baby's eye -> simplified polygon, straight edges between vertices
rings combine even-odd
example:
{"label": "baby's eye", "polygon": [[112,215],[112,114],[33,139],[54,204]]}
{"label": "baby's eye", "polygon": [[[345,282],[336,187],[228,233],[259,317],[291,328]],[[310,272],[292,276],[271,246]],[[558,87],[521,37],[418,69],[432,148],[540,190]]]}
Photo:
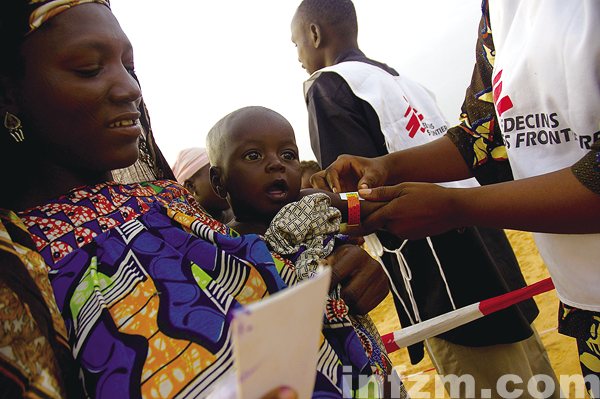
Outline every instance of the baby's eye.
{"label": "baby's eye", "polygon": [[244,155],[244,159],[249,161],[253,161],[261,159],[261,154],[257,151],[250,151],[245,154]]}
{"label": "baby's eye", "polygon": [[284,160],[288,160],[289,161],[294,160],[298,158],[296,153],[294,151],[290,150],[286,150],[281,155]]}

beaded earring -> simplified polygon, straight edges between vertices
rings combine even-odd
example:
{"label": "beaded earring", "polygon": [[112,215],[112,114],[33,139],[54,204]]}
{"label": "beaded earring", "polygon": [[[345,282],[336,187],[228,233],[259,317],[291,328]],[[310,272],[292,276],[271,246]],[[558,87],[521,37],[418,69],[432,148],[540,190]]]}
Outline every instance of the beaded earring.
{"label": "beaded earring", "polygon": [[5,112],[4,126],[8,131],[14,140],[18,143],[23,142],[25,139],[20,120],[17,116],[9,112]]}

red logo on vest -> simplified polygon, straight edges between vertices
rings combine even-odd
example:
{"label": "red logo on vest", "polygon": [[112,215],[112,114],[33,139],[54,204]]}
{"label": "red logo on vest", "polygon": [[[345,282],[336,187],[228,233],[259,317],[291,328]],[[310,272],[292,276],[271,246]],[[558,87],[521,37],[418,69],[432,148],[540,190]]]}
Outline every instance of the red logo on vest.
{"label": "red logo on vest", "polygon": [[502,91],[502,83],[501,79],[503,70],[500,70],[496,75],[493,80],[493,98],[497,113],[500,118],[504,112],[505,112],[513,107],[513,103],[508,95],[501,97]]}
{"label": "red logo on vest", "polygon": [[[409,133],[409,138],[414,138],[417,132],[425,133],[425,127],[420,123],[424,118],[424,116],[418,112],[415,108],[409,105],[404,115],[406,118],[410,114],[409,120],[405,128]],[[408,102],[406,98],[404,99]]]}

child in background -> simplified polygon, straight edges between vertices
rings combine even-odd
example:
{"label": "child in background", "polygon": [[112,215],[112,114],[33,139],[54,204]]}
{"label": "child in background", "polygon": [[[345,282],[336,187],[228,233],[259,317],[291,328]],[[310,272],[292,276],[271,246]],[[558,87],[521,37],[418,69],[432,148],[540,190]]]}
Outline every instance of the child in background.
{"label": "child in background", "polygon": [[178,182],[191,192],[194,198],[203,209],[214,218],[223,223],[228,223],[233,217],[232,212],[226,200],[217,196],[211,186],[209,178],[209,171],[210,165],[207,152],[205,148],[188,148],[179,152],[178,156],[172,167],[173,172]]}
{"label": "child in background", "polygon": [[[317,190],[301,190],[301,177],[300,166],[293,128],[283,116],[267,108],[254,106],[240,109],[225,116],[211,129],[207,137],[207,147],[211,164],[210,181],[216,193],[230,203],[235,218],[228,225],[241,234],[261,234],[273,252],[281,255],[281,268],[287,267],[292,272],[280,274],[288,277],[287,285],[309,277],[314,273],[320,260],[328,256],[334,246],[344,242],[344,238],[338,235],[342,214],[347,212],[348,205],[338,194],[317,192]],[[350,315],[350,310],[342,298],[339,287],[334,287],[327,304],[324,331],[338,358],[345,365],[351,365],[353,376],[371,374],[379,376],[380,383],[391,372],[391,365],[376,329],[368,315]],[[386,285],[382,290],[389,290]],[[331,207],[331,203],[339,209]]]}
{"label": "child in background", "polygon": [[322,171],[319,165],[316,161],[312,160],[306,160],[300,162],[301,176],[301,189],[309,188],[313,188],[310,182],[310,177],[317,172]]}

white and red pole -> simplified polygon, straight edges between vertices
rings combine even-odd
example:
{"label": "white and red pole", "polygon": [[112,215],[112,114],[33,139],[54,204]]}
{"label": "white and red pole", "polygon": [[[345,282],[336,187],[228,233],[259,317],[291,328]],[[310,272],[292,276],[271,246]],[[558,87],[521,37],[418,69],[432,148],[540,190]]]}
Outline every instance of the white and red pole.
{"label": "white and red pole", "polygon": [[394,332],[383,335],[382,339],[388,353],[392,353],[399,349],[438,335],[477,319],[508,307],[537,295],[554,289],[554,285],[550,277],[525,287],[457,309]]}

